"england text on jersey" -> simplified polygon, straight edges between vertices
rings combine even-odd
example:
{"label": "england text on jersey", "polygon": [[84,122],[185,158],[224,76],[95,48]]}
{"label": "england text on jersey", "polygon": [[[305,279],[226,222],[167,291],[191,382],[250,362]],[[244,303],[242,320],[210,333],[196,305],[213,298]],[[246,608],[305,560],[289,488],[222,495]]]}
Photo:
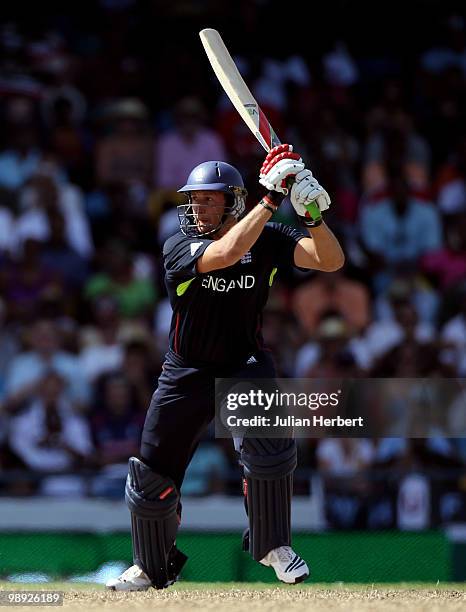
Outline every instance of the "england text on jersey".
{"label": "england text on jersey", "polygon": [[254,287],[255,283],[255,277],[251,275],[242,275],[238,278],[234,279],[227,279],[220,277],[216,277],[209,274],[202,281],[201,286],[208,289],[219,292],[228,292],[233,289],[250,289]]}

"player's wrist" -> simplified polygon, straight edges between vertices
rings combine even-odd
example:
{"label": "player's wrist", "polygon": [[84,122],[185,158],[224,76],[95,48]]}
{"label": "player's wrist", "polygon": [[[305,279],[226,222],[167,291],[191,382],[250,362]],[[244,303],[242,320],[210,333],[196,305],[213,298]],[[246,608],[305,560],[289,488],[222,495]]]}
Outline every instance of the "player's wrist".
{"label": "player's wrist", "polygon": [[312,228],[321,225],[323,220],[321,212],[317,201],[313,201],[299,206],[297,211],[300,223],[304,226],[308,228]]}
{"label": "player's wrist", "polygon": [[306,217],[298,215],[298,218],[301,224],[305,227],[309,229],[312,229],[318,227],[322,224],[323,220],[322,218],[315,220],[310,219]]}
{"label": "player's wrist", "polygon": [[284,194],[281,194],[277,192],[270,191],[263,196],[259,202],[260,205],[273,214],[277,211],[279,206],[281,202],[284,198]]}
{"label": "player's wrist", "polygon": [[264,208],[272,214],[274,214],[277,210],[277,208],[275,208],[268,203],[263,199],[261,200],[260,200],[258,204]]}
{"label": "player's wrist", "polygon": [[266,200],[268,204],[274,207],[274,208],[278,208],[286,196],[286,194],[276,191],[270,190],[263,196],[262,200]]}

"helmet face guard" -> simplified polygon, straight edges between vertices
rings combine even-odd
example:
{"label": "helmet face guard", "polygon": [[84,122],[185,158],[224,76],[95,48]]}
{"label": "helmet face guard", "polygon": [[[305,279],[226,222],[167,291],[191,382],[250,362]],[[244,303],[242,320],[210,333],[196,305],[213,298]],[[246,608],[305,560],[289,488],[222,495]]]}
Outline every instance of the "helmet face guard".
{"label": "helmet face guard", "polygon": [[[211,235],[220,229],[225,223],[229,216],[239,219],[244,213],[247,193],[240,173],[232,166],[224,162],[211,161],[199,164],[190,174],[186,185],[178,191],[188,195],[188,203],[177,206],[181,232],[190,237],[195,237]],[[225,203],[208,205],[207,206],[218,209],[218,223],[203,223],[201,228],[197,212],[194,209],[192,194],[195,191],[214,191],[226,193]]]}

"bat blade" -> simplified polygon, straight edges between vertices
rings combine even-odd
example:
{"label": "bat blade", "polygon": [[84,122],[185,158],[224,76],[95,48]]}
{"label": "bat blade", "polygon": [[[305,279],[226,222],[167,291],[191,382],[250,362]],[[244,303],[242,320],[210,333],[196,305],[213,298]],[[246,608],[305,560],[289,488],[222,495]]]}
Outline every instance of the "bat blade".
{"label": "bat blade", "polygon": [[245,82],[233,60],[220,35],[215,29],[208,28],[202,30],[199,34],[204,48],[216,76],[234,106],[248,127],[266,151],[280,144],[279,140],[273,129]]}

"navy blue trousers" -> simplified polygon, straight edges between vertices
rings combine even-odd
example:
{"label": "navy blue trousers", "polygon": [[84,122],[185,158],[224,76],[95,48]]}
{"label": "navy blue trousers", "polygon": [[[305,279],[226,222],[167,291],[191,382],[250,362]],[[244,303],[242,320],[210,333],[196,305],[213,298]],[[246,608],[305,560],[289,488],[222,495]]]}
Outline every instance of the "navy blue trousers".
{"label": "navy blue trousers", "polygon": [[254,353],[255,362],[250,363],[245,362],[232,366],[215,366],[193,367],[184,362],[179,356],[172,352],[167,353],[156,391],[154,392],[144,425],[140,449],[140,458],[157,473],[171,478],[180,490],[186,470],[203,434],[215,415],[215,378],[254,378],[273,379],[276,375],[275,365],[269,351],[260,351]]}

